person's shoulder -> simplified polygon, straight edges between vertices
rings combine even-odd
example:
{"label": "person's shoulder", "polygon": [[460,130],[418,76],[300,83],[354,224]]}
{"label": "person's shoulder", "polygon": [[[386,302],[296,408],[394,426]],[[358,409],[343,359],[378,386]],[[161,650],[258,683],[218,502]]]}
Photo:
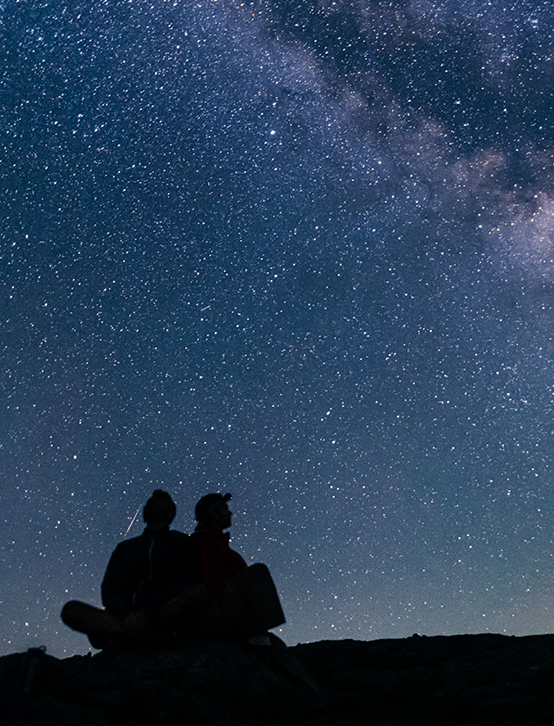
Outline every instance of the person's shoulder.
{"label": "person's shoulder", "polygon": [[178,530],[174,530],[170,529],[168,533],[168,537],[177,542],[188,542],[190,536],[187,534]]}
{"label": "person's shoulder", "polygon": [[118,554],[124,553],[130,551],[134,551],[142,546],[145,540],[145,536],[144,531],[141,535],[119,542],[114,551],[114,555],[117,551]]}
{"label": "person's shoulder", "polygon": [[221,531],[205,529],[200,528],[196,530],[190,535],[190,539],[202,546],[219,547],[223,544],[228,544],[229,540],[229,533]]}
{"label": "person's shoulder", "polygon": [[190,535],[191,540],[212,539],[214,533],[206,529],[198,528],[193,531]]}

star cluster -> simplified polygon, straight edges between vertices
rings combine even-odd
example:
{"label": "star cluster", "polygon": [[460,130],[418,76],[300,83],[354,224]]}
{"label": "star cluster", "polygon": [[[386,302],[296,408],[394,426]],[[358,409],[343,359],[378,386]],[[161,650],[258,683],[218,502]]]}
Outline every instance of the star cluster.
{"label": "star cluster", "polygon": [[179,505],[175,527],[191,532],[195,500],[209,491],[232,491],[232,544],[249,561],[269,564],[288,618],[280,633],[287,643],[342,637],[366,639],[491,631],[518,635],[551,631],[553,594],[554,222],[554,13],[549,3],[458,0],[112,0],[53,2],[46,0],[0,1],[0,335],[1,367],[0,466],[2,485],[0,596],[2,654],[42,644],[57,656],[87,651],[87,639],[64,628],[58,614],[68,598],[100,604],[100,582],[110,553],[121,538],[141,533],[140,509],[154,487],[167,489]]}

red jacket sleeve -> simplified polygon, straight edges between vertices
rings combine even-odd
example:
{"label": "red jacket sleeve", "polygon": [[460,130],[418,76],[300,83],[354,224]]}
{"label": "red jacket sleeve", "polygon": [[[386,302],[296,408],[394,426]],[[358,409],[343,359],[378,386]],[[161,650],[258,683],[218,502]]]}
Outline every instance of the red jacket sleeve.
{"label": "red jacket sleeve", "polygon": [[192,535],[197,549],[201,571],[201,579],[210,594],[215,594],[223,590],[230,580],[241,571],[247,568],[247,564],[240,554],[229,547],[229,535],[225,533],[215,533],[199,531]]}

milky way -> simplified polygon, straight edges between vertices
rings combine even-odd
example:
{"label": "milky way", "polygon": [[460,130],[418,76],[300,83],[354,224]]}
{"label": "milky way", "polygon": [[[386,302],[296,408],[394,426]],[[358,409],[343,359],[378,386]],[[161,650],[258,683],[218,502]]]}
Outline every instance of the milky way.
{"label": "milky way", "polygon": [[554,460],[554,12],[549,3],[379,0],[151,1],[8,0],[0,3],[1,406],[0,455],[2,490],[0,593],[2,654],[41,644],[58,657],[88,651],[87,640],[63,627],[58,612],[70,597],[100,605],[100,581],[115,543],[142,530],[137,511],[157,486],[169,490],[179,506],[175,527],[192,531],[194,502],[209,490],[232,492],[232,544],[248,560],[268,563],[281,595],[288,622],[279,632],[288,644],[331,638],[369,639],[489,631],[519,635],[552,631],[554,589],[552,483]]}

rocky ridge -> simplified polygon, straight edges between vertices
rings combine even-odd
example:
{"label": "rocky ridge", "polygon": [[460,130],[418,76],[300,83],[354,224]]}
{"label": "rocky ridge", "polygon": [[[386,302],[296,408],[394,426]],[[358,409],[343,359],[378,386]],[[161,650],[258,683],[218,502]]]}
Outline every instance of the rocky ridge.
{"label": "rocky ridge", "polygon": [[8,726],[128,726],[147,722],[153,726],[304,726],[362,726],[372,724],[404,725],[541,726],[554,723],[554,635],[515,637],[486,634],[427,637],[414,636],[403,640],[357,641],[325,641],[286,648],[278,643],[270,648],[249,648],[222,642],[188,641],[177,647],[80,656],[59,660],[38,649],[0,658],[0,697],[2,705],[2,723]]}

